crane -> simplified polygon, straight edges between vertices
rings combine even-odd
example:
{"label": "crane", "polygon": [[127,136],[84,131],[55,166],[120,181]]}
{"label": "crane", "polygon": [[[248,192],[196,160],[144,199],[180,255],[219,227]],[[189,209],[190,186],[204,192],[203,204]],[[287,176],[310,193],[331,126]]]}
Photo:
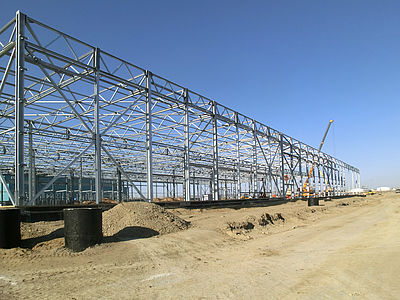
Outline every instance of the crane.
{"label": "crane", "polygon": [[[314,167],[314,163],[313,163],[308,175],[303,186],[303,196],[307,196],[308,195],[307,186],[309,180],[312,174]],[[324,135],[320,145],[318,149],[318,155],[321,151],[322,147],[324,143],[329,130],[331,125],[333,122],[333,120],[330,120],[327,128]]]}

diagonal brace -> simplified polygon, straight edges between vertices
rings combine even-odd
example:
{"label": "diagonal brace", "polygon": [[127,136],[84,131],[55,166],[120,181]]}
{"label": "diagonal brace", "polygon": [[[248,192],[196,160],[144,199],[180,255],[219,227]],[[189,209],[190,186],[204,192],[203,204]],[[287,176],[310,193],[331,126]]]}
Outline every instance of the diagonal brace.
{"label": "diagonal brace", "polygon": [[44,192],[47,188],[48,188],[68,169],[88,150],[94,143],[94,141],[93,141],[83,150],[72,160],[54,177],[36,194],[34,198],[29,200],[28,204],[31,204],[35,202]]}
{"label": "diagonal brace", "polygon": [[102,143],[101,147],[106,153],[118,169],[126,178],[132,185],[136,191],[140,196],[142,199],[146,199],[144,196],[127,174],[123,169],[121,165],[117,162],[107,149],[105,148],[103,144]]}
{"label": "diagonal brace", "polygon": [[13,195],[10,190],[7,184],[6,183],[5,179],[1,173],[0,174],[0,180],[3,185],[4,186],[7,193],[13,205],[15,205],[15,203]]}

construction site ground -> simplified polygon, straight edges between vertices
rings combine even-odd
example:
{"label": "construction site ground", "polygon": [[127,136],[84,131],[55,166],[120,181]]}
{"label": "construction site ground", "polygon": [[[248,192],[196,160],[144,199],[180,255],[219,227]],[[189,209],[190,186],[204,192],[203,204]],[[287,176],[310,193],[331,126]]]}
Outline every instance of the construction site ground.
{"label": "construction site ground", "polygon": [[[182,208],[166,211],[148,206],[125,206],[102,214],[108,224],[103,223],[104,243],[75,254],[64,248],[63,221],[23,223],[21,227],[23,247],[14,249],[0,249],[0,299],[398,299],[400,294],[400,194],[389,192],[370,196],[321,201],[319,207],[307,207],[307,201],[297,201],[275,206],[248,208],[188,209]],[[132,218],[124,216],[124,208]]]}

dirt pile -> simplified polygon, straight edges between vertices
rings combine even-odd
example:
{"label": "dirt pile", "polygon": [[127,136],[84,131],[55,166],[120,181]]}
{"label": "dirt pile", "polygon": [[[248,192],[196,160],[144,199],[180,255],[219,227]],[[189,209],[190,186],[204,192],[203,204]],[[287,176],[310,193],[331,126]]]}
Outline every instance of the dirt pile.
{"label": "dirt pile", "polygon": [[248,221],[244,221],[240,222],[229,222],[227,223],[230,230],[250,230],[254,228],[254,224]]}
{"label": "dirt pile", "polygon": [[117,205],[111,209],[103,213],[103,236],[112,236],[123,231],[129,234],[133,234],[138,233],[150,236],[175,232],[189,228],[189,223],[181,218],[167,211],[163,208],[153,203],[141,202],[124,202]]}
{"label": "dirt pile", "polygon": [[285,219],[281,213],[276,213],[272,214],[268,213],[264,213],[258,218],[254,216],[248,216],[242,221],[231,221],[227,222],[227,230],[229,234],[238,235],[245,235],[249,233],[254,229],[261,228],[272,225],[277,225],[277,224],[285,222]]}
{"label": "dirt pile", "polygon": [[260,226],[264,226],[269,225],[269,224],[274,225],[274,223],[280,221],[284,222],[285,220],[281,213],[277,213],[273,214],[265,213],[258,219],[258,223]]}

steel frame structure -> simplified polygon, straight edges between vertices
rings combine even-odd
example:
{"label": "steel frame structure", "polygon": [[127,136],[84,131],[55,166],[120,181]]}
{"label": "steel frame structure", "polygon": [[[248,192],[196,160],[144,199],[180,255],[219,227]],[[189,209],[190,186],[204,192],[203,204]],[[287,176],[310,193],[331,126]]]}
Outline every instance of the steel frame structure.
{"label": "steel frame structure", "polygon": [[[316,169],[310,180],[315,196],[343,195],[352,188],[360,187],[360,174],[358,169],[289,136],[184,87],[39,22],[18,11],[15,18],[0,29],[0,130],[1,183],[16,206],[44,204],[45,195],[57,179],[68,174],[79,174],[80,181],[83,177],[95,178],[96,203],[103,200],[103,184],[105,180],[118,180],[117,189],[120,193],[122,183],[128,185],[132,198],[152,201],[158,194],[170,198],[182,196],[185,201],[201,199],[206,195],[214,200],[233,199],[243,196],[256,197],[260,196],[297,197],[312,165]],[[39,187],[36,181],[38,176],[45,176],[50,179]],[[13,178],[14,187],[4,179],[7,174]]]}

